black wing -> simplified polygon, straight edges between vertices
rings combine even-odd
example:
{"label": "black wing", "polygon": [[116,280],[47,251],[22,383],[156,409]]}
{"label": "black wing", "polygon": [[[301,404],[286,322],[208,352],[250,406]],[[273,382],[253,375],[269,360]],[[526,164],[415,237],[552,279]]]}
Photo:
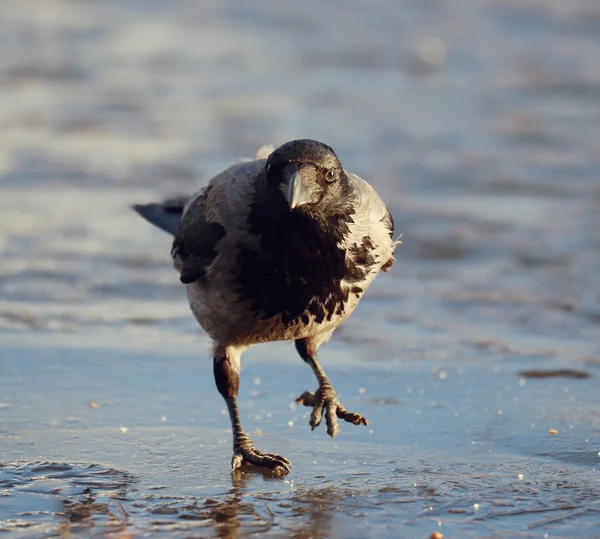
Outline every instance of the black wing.
{"label": "black wing", "polygon": [[182,219],[173,244],[172,256],[179,259],[181,263],[181,272],[180,279],[182,283],[187,284],[193,283],[204,277],[209,266],[218,254],[215,249],[217,242],[226,235],[225,228],[220,223],[206,221],[206,207],[211,186],[209,185],[189,206]]}

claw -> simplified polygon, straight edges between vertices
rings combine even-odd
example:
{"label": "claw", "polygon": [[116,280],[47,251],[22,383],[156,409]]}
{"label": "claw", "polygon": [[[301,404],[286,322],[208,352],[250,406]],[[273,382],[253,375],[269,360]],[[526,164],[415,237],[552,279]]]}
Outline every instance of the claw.
{"label": "claw", "polygon": [[287,458],[274,454],[267,454],[255,449],[252,447],[237,448],[232,458],[232,472],[239,468],[244,464],[248,463],[260,467],[268,468],[283,475],[288,474],[291,470],[291,463]]}
{"label": "claw", "polygon": [[324,403],[318,402],[314,407],[309,424],[310,424],[313,431],[321,423],[323,411]]}
{"label": "claw", "polygon": [[332,401],[328,401],[326,405],[326,414],[327,434],[333,439],[337,433],[339,429],[337,422],[336,411],[337,407]]}
{"label": "claw", "polygon": [[336,411],[337,417],[353,424],[358,425],[362,424],[368,427],[368,420],[359,414],[350,412],[343,408],[344,407],[339,406]]}
{"label": "claw", "polygon": [[327,432],[330,437],[334,438],[338,432],[339,428],[336,415],[337,411],[338,405],[331,401],[330,400],[327,404],[326,420],[327,426]]}
{"label": "claw", "polygon": [[313,407],[309,423],[312,431],[321,423],[324,412],[325,413],[328,435],[333,439],[339,431],[338,418],[356,425],[362,424],[368,426],[368,420],[359,414],[347,411],[338,400],[335,390],[327,383],[327,386],[319,388],[315,393],[305,392],[296,400],[296,403],[302,405],[309,407]]}
{"label": "claw", "polygon": [[241,454],[234,454],[232,458],[232,464],[231,462],[232,470],[233,471],[234,471],[239,468],[244,464],[244,460]]}

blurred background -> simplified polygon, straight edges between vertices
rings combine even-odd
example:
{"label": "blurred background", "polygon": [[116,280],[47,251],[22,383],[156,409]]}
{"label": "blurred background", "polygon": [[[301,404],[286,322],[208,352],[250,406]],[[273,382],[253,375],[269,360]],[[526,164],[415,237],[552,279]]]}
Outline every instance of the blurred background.
{"label": "blurred background", "polygon": [[145,225],[126,208],[132,202],[194,191],[237,158],[252,157],[261,145],[305,137],[321,140],[335,148],[346,168],[370,180],[391,208],[404,241],[393,276],[399,286],[394,315],[416,325],[447,326],[450,340],[476,329],[477,338],[498,340],[508,329],[548,338],[594,342],[600,331],[600,61],[600,7],[595,0],[495,0],[338,2],[286,4],[267,0],[243,4],[225,1],[189,2],[24,0],[4,4],[0,21],[0,327],[12,331],[106,329],[114,323],[132,332],[141,311],[166,330],[189,331],[194,327],[168,259],[169,240]]}
{"label": "blurred background", "polygon": [[[48,440],[65,440],[51,428],[118,427],[125,422],[159,421],[163,414],[179,417],[184,427],[191,414],[176,400],[179,379],[160,385],[166,367],[206,378],[206,397],[189,386],[188,403],[203,401],[218,411],[223,406],[212,386],[207,339],[199,330],[169,260],[170,239],[134,215],[127,205],[195,191],[219,171],[268,143],[279,144],[295,138],[314,138],[333,146],[346,168],[370,181],[390,208],[403,239],[393,271],[377,280],[355,314],[338,332],[323,358],[348,373],[347,393],[356,394],[349,356],[358,368],[408,368],[381,397],[396,405],[408,399],[402,411],[412,417],[416,394],[451,411],[475,409],[492,394],[501,399],[491,418],[508,407],[493,384],[519,384],[518,372],[553,368],[582,390],[579,394],[559,381],[529,396],[528,406],[513,404],[516,418],[527,412],[556,422],[542,427],[535,439],[543,446],[549,428],[562,421],[576,431],[559,449],[542,449],[563,461],[575,452],[586,466],[595,466],[599,458],[590,445],[600,424],[596,378],[600,364],[600,3],[596,0],[358,0],[284,3],[277,1],[21,0],[2,3],[0,14],[0,338],[4,375],[0,407],[0,445],[25,427],[49,429]],[[103,393],[112,404],[113,416],[77,415],[74,427],[65,418],[76,408]],[[125,368],[120,354],[159,353],[143,379]],[[448,399],[446,379],[454,368],[470,386],[488,389],[464,402],[467,389]],[[248,358],[277,360],[282,349],[291,373],[304,369],[289,347],[251,351]],[[537,454],[529,432],[524,438],[505,436],[521,455]],[[431,415],[423,440],[438,436],[440,416]],[[288,410],[281,418],[282,432],[305,412]],[[226,421],[218,414],[212,419],[221,430],[227,454],[229,444]],[[388,442],[397,448],[403,433],[391,423]],[[28,451],[13,444],[0,455],[26,457]],[[50,441],[32,450],[37,456],[53,454]],[[87,459],[105,461],[106,455],[91,448]],[[418,392],[429,384],[439,393],[429,398]],[[453,430],[464,433],[475,420],[471,417]],[[50,405],[65,411],[41,420]],[[129,386],[116,389],[109,384],[120,376]],[[248,389],[261,367],[249,367]],[[168,400],[150,406],[152,391]],[[260,427],[278,432],[276,420]]]}

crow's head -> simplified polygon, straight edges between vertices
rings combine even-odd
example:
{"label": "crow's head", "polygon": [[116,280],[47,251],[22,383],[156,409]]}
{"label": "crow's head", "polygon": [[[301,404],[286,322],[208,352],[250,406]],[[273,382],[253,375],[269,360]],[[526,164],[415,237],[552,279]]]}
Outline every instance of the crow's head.
{"label": "crow's head", "polygon": [[335,205],[349,196],[348,179],[336,154],[328,145],[312,140],[304,139],[291,141],[283,145],[271,153],[266,164],[266,172],[267,182],[270,188],[275,189],[279,197],[289,205],[290,210],[308,211],[330,205]]}

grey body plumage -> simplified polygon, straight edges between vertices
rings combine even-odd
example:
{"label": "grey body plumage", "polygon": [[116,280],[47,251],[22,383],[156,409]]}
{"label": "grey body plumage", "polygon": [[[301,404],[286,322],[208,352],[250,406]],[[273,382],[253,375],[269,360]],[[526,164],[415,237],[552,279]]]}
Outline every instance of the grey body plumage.
{"label": "grey body plumage", "polygon": [[380,270],[388,270],[394,261],[393,220],[388,210],[372,187],[362,179],[344,170],[332,149],[317,141],[301,140],[286,143],[263,159],[236,164],[213,178],[206,188],[183,204],[183,199],[170,200],[163,204],[135,205],[134,209],[150,222],[175,235],[171,256],[186,288],[192,313],[214,342],[214,368],[217,387],[227,402],[234,432],[234,469],[247,462],[287,472],[291,465],[285,458],[258,452],[242,431],[237,410],[237,397],[240,354],[251,345],[278,340],[294,340],[301,356],[313,369],[320,384],[316,394],[304,393],[297,402],[314,408],[311,420],[314,429],[325,411],[329,435],[334,436],[338,429],[336,416],[359,425],[367,420],[343,409],[316,358],[317,349],[352,312],[367,288]]}

